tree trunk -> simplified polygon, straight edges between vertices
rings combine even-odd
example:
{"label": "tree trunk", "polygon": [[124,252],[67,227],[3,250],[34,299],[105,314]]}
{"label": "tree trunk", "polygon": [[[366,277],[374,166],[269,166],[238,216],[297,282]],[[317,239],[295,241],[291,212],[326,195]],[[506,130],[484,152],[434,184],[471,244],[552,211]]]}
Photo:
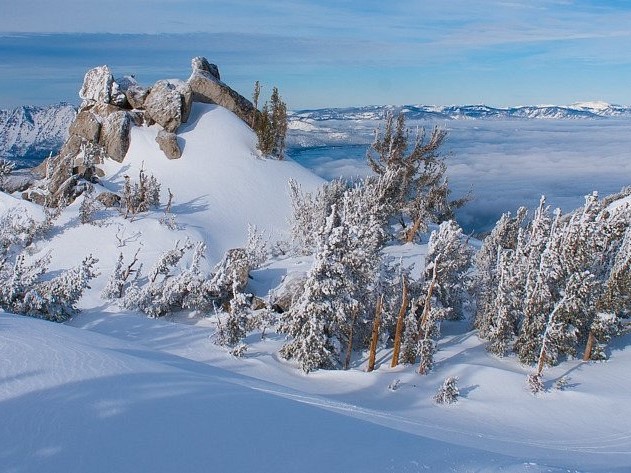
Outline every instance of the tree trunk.
{"label": "tree trunk", "polygon": [[399,358],[401,343],[401,339],[403,330],[404,322],[404,318],[406,310],[408,303],[408,296],[406,276],[402,276],[402,301],[399,313],[397,319],[395,334],[394,346],[392,359],[391,363],[391,367],[396,367],[399,362]]}
{"label": "tree trunk", "polygon": [[406,231],[405,238],[405,242],[408,243],[412,242],[420,227],[422,222],[422,218],[421,217],[417,217],[413,223],[413,225]]}
{"label": "tree trunk", "polygon": [[346,370],[349,368],[352,353],[353,341],[354,326],[357,315],[357,311],[355,308],[352,313],[352,317],[351,322],[349,333],[349,337],[345,359],[343,369]]}
{"label": "tree trunk", "polygon": [[[440,253],[434,261],[432,271],[432,279],[429,285],[419,326],[418,340],[423,339],[425,340],[429,338],[431,329],[428,325],[429,318],[431,311],[431,300],[436,283],[437,277],[437,270]],[[423,360],[421,360],[418,372],[423,375],[427,374]],[[421,352],[421,358],[423,355]]]}
{"label": "tree trunk", "polygon": [[594,345],[596,341],[596,339],[591,330],[590,331],[588,337],[587,343],[582,360],[583,361],[589,361],[591,358]]}
{"label": "tree trunk", "polygon": [[432,279],[430,283],[424,304],[424,307],[420,323],[419,337],[420,339],[421,332],[425,331],[431,309],[431,300],[436,283],[437,277],[437,268],[440,256],[439,254],[434,261],[433,266]]}
{"label": "tree trunk", "polygon": [[554,320],[556,314],[560,307],[564,304],[566,300],[566,295],[556,305],[550,314],[547,321],[542,341],[542,344],[538,361],[536,375],[540,376],[543,370],[545,360],[546,350],[546,346],[548,342],[548,336],[550,328]]}
{"label": "tree trunk", "polygon": [[367,372],[370,372],[374,370],[376,358],[376,352],[378,341],[381,321],[381,317],[383,306],[383,295],[378,298],[373,325],[370,347],[369,352],[369,359],[368,363]]}

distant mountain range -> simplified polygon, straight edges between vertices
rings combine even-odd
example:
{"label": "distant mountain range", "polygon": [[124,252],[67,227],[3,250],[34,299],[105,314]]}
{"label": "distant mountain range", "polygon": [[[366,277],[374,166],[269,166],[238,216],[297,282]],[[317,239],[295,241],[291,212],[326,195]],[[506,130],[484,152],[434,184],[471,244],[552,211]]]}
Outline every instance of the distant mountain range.
{"label": "distant mountain range", "polygon": [[76,114],[75,107],[66,103],[63,103],[46,107],[28,106],[19,107],[12,110],[0,110],[0,158],[16,160],[21,165],[29,165],[29,162],[40,161],[50,154],[58,151],[68,136],[68,129]]}
{"label": "distant mountain range", "polygon": [[330,108],[310,110],[295,110],[290,115],[290,120],[312,120],[316,121],[335,120],[381,120],[390,112],[397,114],[402,111],[408,120],[496,119],[597,119],[617,117],[626,118],[631,118],[631,106],[612,105],[604,102],[580,102],[568,106],[546,105],[510,107],[511,108],[499,108],[482,105],[463,105],[441,106],[412,105],[396,106],[372,106],[341,108]]}
{"label": "distant mountain range", "polygon": [[[386,106],[371,106],[340,108],[328,108],[309,110],[296,110],[289,113],[290,130],[301,130],[308,133],[308,122],[339,121],[362,121],[381,120],[390,112],[395,113],[404,112],[408,120],[504,119],[584,119],[631,118],[631,106],[612,105],[604,102],[583,102],[566,106],[548,105],[501,108],[479,105],[430,106],[422,105]],[[76,107],[66,103],[46,107],[24,106],[11,110],[0,110],[0,158],[16,160],[21,166],[29,166],[58,151],[68,136],[68,129],[76,114]]]}

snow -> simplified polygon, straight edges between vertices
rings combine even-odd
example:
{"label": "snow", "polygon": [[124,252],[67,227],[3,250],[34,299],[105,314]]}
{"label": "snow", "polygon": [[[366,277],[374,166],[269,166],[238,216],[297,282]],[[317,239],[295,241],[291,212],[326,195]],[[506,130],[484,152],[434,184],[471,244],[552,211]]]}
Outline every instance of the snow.
{"label": "snow", "polygon": [[[216,316],[185,313],[157,320],[125,311],[98,297],[121,251],[130,259],[138,247],[146,268],[178,239],[204,240],[209,245],[208,266],[217,261],[226,249],[244,244],[250,222],[277,238],[285,234],[290,208],[285,187],[291,176],[309,190],[322,181],[294,162],[262,159],[255,150],[253,133],[232,114],[219,106],[194,104],[191,120],[177,133],[183,152],[181,160],[168,161],[154,142],[160,126],[133,128],[131,146],[123,163],[108,162],[104,188],[120,190],[125,173],[135,179],[142,165],[162,183],[163,197],[169,187],[175,196],[173,211],[180,229],[171,230],[160,224],[161,210],[139,215],[132,222],[112,213],[98,226],[78,223],[78,201],[65,210],[51,236],[35,245],[34,256],[52,249],[54,271],[72,266],[90,252],[99,258],[101,275],[80,303],[82,312],[63,326],[0,312],[0,470],[10,472],[268,471],[273,472],[417,472],[421,471],[490,472],[622,472],[631,469],[630,382],[625,369],[631,362],[631,334],[614,342],[608,362],[588,363],[571,360],[543,372],[547,391],[534,396],[524,386],[531,369],[510,357],[502,359],[489,355],[468,322],[444,322],[433,372],[422,377],[410,366],[389,367],[390,349],[378,353],[376,371],[366,373],[367,354],[356,354],[348,371],[317,371],[305,376],[295,365],[277,357],[284,338],[272,332],[263,341],[257,332],[247,336],[248,350],[244,358],[233,358],[226,349],[212,344]],[[279,256],[254,272],[248,289],[265,298],[284,277],[309,270],[311,258]],[[424,244],[389,248],[387,253],[420,271],[427,248]],[[457,376],[460,398],[454,405],[437,406],[432,399],[447,376]],[[0,212],[17,205],[17,198],[0,194]],[[553,389],[556,381],[564,377],[569,381],[565,390]],[[23,206],[39,218],[31,204]]]}
{"label": "snow", "polygon": [[183,151],[180,160],[168,160],[160,150],[155,138],[161,127],[133,127],[130,147],[123,163],[108,161],[106,186],[114,190],[120,190],[124,182],[123,176],[127,174],[134,180],[143,166],[160,181],[164,201],[169,188],[174,195],[173,210],[178,222],[193,231],[196,239],[206,241],[212,261],[217,262],[226,250],[245,243],[248,224],[255,225],[262,231],[275,238],[286,236],[284,232],[291,209],[287,191],[287,183],[291,177],[302,183],[305,189],[313,189],[324,181],[291,160],[279,161],[259,158],[255,145],[255,137],[244,123],[224,108],[207,104],[195,103],[188,123],[181,126],[178,132],[178,143]]}

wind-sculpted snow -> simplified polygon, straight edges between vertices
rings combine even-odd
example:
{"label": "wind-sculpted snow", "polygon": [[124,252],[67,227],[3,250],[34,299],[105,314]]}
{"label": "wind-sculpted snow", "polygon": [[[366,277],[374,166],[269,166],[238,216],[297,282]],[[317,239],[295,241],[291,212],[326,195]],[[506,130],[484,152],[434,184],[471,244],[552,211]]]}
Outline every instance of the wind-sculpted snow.
{"label": "wind-sculpted snow", "polygon": [[[198,362],[88,332],[4,314],[0,320],[0,356],[15,362],[0,364],[0,414],[3,426],[0,430],[0,467],[3,471],[30,472],[50,471],[79,472],[200,472],[217,471],[306,472],[339,471],[350,472],[418,471],[424,465],[450,471],[466,471],[488,462],[485,451],[450,444],[365,422],[352,415],[338,415],[347,408],[337,403],[327,404],[324,400],[290,393],[288,389],[254,380]],[[504,466],[520,462],[499,455],[495,461]]]}
{"label": "wind-sculpted snow", "polygon": [[[380,373],[317,373],[309,379],[292,378],[300,385],[314,387],[307,391],[284,386],[292,377],[277,370],[259,370],[267,364],[255,358],[230,362],[223,354],[223,364],[241,364],[246,372],[271,377],[271,383],[195,360],[214,355],[209,341],[202,336],[201,329],[130,317],[95,317],[92,329],[111,332],[118,338],[5,314],[0,319],[0,357],[13,362],[0,364],[0,415],[4,424],[0,432],[0,465],[3,471],[129,472],[150,471],[158,473],[185,470],[190,472],[225,471],[319,472],[324,471],[365,472],[471,471],[548,472],[572,471],[595,472],[623,472],[629,465],[629,435],[624,435],[618,422],[601,432],[594,428],[595,417],[583,434],[555,416],[538,426],[539,412],[557,412],[565,397],[581,400],[570,392],[537,399],[523,392],[511,413],[501,413],[495,397],[485,400],[475,391],[488,391],[486,386],[465,385],[463,402],[448,408],[412,403],[406,410],[405,403],[427,391],[415,385],[422,381],[402,373],[391,373],[402,378],[397,391],[386,390],[384,376],[354,395],[353,390]],[[464,383],[484,380],[506,391],[493,377],[503,372],[487,366],[464,376]],[[347,376],[347,395],[324,394],[322,386],[340,386],[332,377]],[[482,352],[470,346],[459,356],[463,365],[477,361]],[[594,367],[586,377],[580,376],[589,391],[595,387],[600,367]],[[568,422],[579,422],[588,412],[573,410]],[[142,336],[140,340],[119,340],[131,330]],[[508,414],[506,424],[497,420]],[[618,383],[615,392],[626,388]],[[597,402],[588,395],[584,401]]]}

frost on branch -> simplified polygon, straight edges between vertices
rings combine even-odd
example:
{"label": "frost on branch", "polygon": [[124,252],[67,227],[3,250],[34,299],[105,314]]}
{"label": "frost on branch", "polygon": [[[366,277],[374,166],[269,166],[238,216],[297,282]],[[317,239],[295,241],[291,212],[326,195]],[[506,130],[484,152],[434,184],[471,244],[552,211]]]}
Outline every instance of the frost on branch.
{"label": "frost on branch", "polygon": [[85,289],[89,288],[89,282],[98,275],[95,266],[98,260],[90,255],[84,259],[80,265],[65,271],[50,280],[42,280],[42,276],[46,273],[50,258],[49,254],[28,264],[23,254],[18,254],[13,264],[4,259],[0,271],[0,305],[5,311],[60,322],[65,321],[77,312],[76,305]]}

